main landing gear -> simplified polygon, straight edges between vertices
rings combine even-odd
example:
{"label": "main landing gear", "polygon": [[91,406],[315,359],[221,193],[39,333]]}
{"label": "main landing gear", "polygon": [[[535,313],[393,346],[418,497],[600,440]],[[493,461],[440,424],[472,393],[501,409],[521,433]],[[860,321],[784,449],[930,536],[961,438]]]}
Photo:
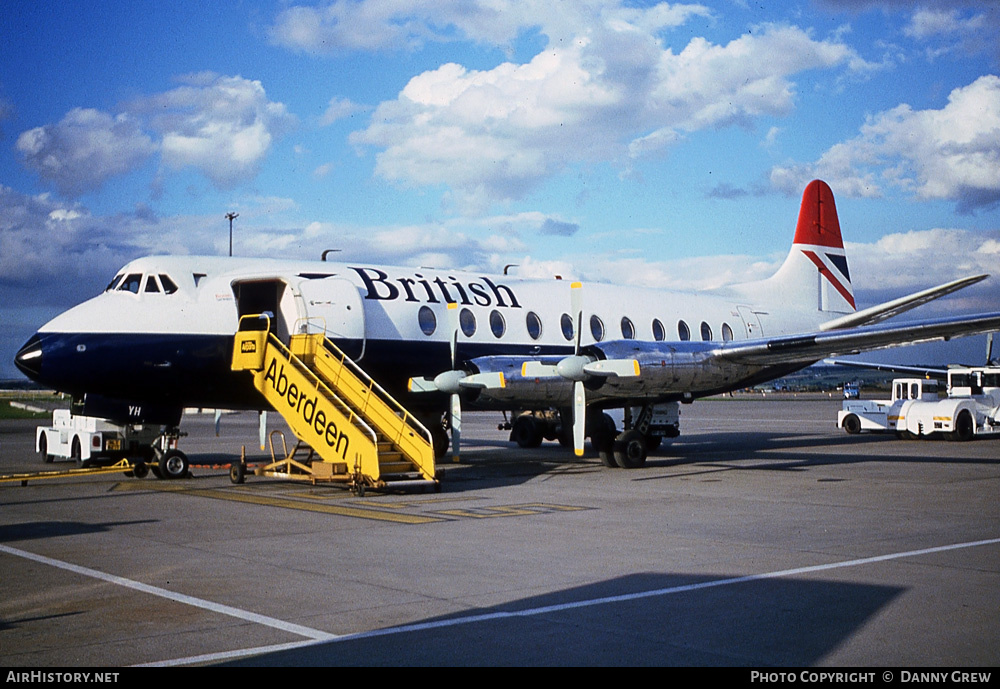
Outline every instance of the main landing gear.
{"label": "main landing gear", "polygon": [[[677,402],[637,407],[626,407],[624,413],[624,428],[620,433],[613,417],[599,409],[590,409],[587,414],[585,433],[605,466],[615,468],[638,468],[645,464],[648,454],[656,450],[665,438],[673,438],[679,436],[679,415]],[[510,425],[510,440],[525,448],[538,448],[543,440],[557,440],[566,447],[571,447],[572,409],[559,412],[549,410],[526,412],[517,416]]]}
{"label": "main landing gear", "polygon": [[[619,433],[611,416],[600,411],[600,417],[587,419],[592,443],[605,466],[629,469],[638,468],[645,464],[649,453],[655,451],[661,444],[664,437],[672,438],[679,436],[679,427],[676,415],[676,406],[667,411],[652,405],[645,405],[640,408],[625,407],[624,421],[625,429]],[[658,421],[668,420],[666,425],[656,424],[656,434],[652,433],[654,417]],[[667,417],[656,418],[665,413]]]}

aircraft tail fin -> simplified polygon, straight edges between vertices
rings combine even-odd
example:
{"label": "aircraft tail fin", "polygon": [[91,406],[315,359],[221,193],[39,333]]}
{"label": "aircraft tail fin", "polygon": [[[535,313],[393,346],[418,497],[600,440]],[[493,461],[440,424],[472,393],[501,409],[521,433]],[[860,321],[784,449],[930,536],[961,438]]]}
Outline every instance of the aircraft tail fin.
{"label": "aircraft tail fin", "polygon": [[821,180],[814,180],[807,185],[803,196],[792,246],[784,263],[772,277],[762,281],[739,286],[739,291],[754,300],[779,302],[790,306],[827,313],[840,314],[853,313],[856,309],[854,294],[833,193],[829,186]]}

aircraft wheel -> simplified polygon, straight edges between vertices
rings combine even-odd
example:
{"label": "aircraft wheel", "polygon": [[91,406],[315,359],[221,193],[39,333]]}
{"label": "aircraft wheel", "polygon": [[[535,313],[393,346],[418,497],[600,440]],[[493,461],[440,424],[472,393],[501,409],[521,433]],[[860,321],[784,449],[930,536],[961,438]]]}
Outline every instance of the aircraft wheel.
{"label": "aircraft wheel", "polygon": [[245,465],[241,462],[234,462],[231,466],[229,474],[231,482],[234,484],[242,484],[245,482],[246,470]]}
{"label": "aircraft wheel", "polygon": [[967,410],[962,410],[955,422],[954,430],[950,435],[950,439],[957,441],[966,441],[971,440],[974,436],[975,431],[974,426],[974,422],[971,415]]}
{"label": "aircraft wheel", "polygon": [[435,457],[435,459],[440,459],[446,456],[450,443],[450,439],[448,434],[444,427],[439,424],[432,424],[429,428],[431,433],[432,441]]}
{"label": "aircraft wheel", "polygon": [[53,460],[53,456],[47,453],[47,435],[43,432],[39,439],[39,447],[38,454],[44,463],[51,463]]}
{"label": "aircraft wheel", "polygon": [[859,417],[853,414],[850,414],[845,417],[842,425],[846,433],[853,435],[861,432],[861,423]]}
{"label": "aircraft wheel", "polygon": [[543,432],[533,417],[525,415],[518,418],[513,425],[511,432],[511,440],[517,443],[520,448],[536,448],[540,446],[543,439]]}
{"label": "aircraft wheel", "polygon": [[188,459],[184,453],[178,450],[169,450],[160,457],[159,464],[160,473],[164,479],[176,479],[183,478],[188,474],[189,464]]}
{"label": "aircraft wheel", "polygon": [[614,442],[614,458],[619,467],[628,469],[640,467],[645,464],[647,456],[647,449],[644,436],[636,430],[629,430],[620,434]]}

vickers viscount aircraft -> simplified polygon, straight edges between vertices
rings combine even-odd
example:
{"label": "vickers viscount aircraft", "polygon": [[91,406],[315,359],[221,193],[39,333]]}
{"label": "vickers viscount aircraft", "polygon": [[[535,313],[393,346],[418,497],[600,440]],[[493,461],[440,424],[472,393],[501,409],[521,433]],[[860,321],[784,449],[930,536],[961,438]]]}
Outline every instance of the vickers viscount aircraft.
{"label": "vickers viscount aircraft", "polygon": [[[241,315],[266,313],[274,335],[285,340],[294,332],[320,329],[406,407],[427,421],[442,454],[449,441],[441,420],[449,410],[456,453],[461,408],[537,411],[514,430],[523,445],[557,434],[580,455],[587,435],[607,464],[631,467],[644,463],[648,449],[660,441],[647,431],[654,410],[774,379],[830,356],[988,332],[1000,328],[1000,312],[889,325],[884,320],[986,278],[975,275],[858,312],[830,186],[816,179],[805,190],[791,250],[781,267],[769,279],[696,293],[544,280],[434,269],[237,258],[152,256],[129,262],[101,294],[48,321],[16,354],[16,365],[33,380],[87,401],[96,416],[179,425],[183,407],[267,408],[248,373],[231,369],[232,348]],[[621,433],[603,410],[627,409]]]}

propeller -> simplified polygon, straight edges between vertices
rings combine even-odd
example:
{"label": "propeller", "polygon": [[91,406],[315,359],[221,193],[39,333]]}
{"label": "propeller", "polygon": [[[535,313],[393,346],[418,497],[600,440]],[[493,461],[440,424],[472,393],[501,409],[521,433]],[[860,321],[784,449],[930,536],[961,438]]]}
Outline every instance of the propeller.
{"label": "propeller", "polygon": [[634,359],[612,359],[600,360],[593,356],[581,354],[583,311],[582,285],[579,281],[571,284],[570,300],[573,317],[575,338],[573,355],[565,358],[553,365],[535,361],[527,361],[522,364],[522,377],[533,378],[560,377],[573,382],[573,443],[576,456],[582,456],[585,433],[586,397],[584,382],[592,377],[607,377],[614,376],[627,377],[638,376],[640,372],[638,361]]}
{"label": "propeller", "polygon": [[502,372],[470,374],[463,370],[457,369],[457,344],[459,329],[459,313],[457,303],[447,303],[447,322],[450,329],[450,369],[439,374],[432,379],[424,377],[410,379],[408,388],[412,392],[443,392],[450,395],[449,418],[452,435],[452,456],[454,462],[459,462],[461,430],[461,389],[466,388],[505,388],[505,382]]}
{"label": "propeller", "polygon": [[994,333],[990,332],[987,336],[986,348],[986,364],[987,366],[991,365],[992,359],[993,341]]}

